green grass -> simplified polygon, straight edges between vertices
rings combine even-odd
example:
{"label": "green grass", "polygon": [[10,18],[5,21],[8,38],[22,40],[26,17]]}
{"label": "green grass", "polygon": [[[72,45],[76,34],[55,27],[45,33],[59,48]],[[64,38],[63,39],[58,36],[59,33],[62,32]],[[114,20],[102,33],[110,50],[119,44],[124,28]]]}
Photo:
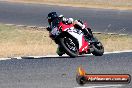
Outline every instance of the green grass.
{"label": "green grass", "polygon": [[[57,45],[47,36],[49,35],[48,32],[45,30],[36,30],[29,28],[24,28],[12,26],[7,26],[0,24],[0,57],[6,57],[23,56],[36,56],[40,55],[55,54],[56,52]],[[132,45],[131,47],[132,41],[132,36],[127,36],[111,35],[99,34],[94,35],[102,42],[105,48],[105,51],[110,51],[127,50],[132,50]]]}

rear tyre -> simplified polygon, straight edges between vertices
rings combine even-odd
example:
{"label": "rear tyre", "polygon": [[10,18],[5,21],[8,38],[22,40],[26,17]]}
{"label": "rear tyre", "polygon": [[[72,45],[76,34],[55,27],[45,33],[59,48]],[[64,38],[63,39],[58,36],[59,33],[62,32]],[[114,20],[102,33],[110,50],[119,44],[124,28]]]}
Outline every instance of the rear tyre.
{"label": "rear tyre", "polygon": [[94,50],[92,53],[93,55],[98,56],[102,56],[104,53],[104,48],[103,44],[99,41],[98,41],[96,37],[97,42],[93,43],[92,46]]}
{"label": "rear tyre", "polygon": [[63,48],[63,49],[67,55],[68,55],[73,58],[77,57],[79,53],[78,48],[76,44],[76,43],[75,39],[74,39],[70,37],[62,37],[64,38],[60,38],[60,44]]}

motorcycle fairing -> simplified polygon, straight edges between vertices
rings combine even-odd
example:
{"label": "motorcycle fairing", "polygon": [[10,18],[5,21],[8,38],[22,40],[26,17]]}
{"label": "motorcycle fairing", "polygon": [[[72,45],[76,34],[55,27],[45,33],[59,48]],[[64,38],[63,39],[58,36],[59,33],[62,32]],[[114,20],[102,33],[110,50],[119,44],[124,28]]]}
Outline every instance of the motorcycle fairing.
{"label": "motorcycle fairing", "polygon": [[[70,25],[64,24],[61,22],[60,23],[61,31],[66,31],[72,35],[72,36],[78,40],[79,46],[79,52],[87,52],[89,47],[89,45],[87,41],[85,39],[81,30],[77,29],[74,28],[73,24],[68,24]],[[61,26],[62,25],[64,26]]]}

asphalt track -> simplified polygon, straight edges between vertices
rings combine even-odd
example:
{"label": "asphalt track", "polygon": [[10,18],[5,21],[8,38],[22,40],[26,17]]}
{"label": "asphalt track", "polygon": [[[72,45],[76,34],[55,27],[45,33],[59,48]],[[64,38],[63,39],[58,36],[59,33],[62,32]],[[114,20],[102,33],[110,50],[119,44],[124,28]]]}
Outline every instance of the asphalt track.
{"label": "asphalt track", "polygon": [[122,53],[114,54],[106,54],[101,57],[92,56],[92,55],[85,57],[70,58],[65,56],[66,57],[46,57],[35,59],[28,58],[24,58],[20,60],[17,59],[5,60],[0,61],[0,88],[132,88],[132,82],[129,84],[87,84],[83,86],[83,87],[77,84],[75,78],[76,80],[76,75],[77,69],[80,65],[81,66],[85,69],[88,74],[111,74],[109,73],[116,74],[128,74],[132,75],[132,52],[123,53],[122,51]]}
{"label": "asphalt track", "polygon": [[94,30],[92,31],[99,32],[114,32],[119,33],[132,34],[132,11],[125,11],[115,10],[97,9],[79,8],[72,7],[68,7],[64,6],[64,7],[59,6],[55,6],[40,4],[28,4],[12,3],[0,1],[0,22],[3,23],[9,23],[14,24],[27,25],[44,26],[48,26],[46,18],[48,13],[52,11],[55,11],[59,13],[59,14],[63,14],[67,17],[72,17],[76,19],[81,19],[87,22],[88,22],[89,26]]}

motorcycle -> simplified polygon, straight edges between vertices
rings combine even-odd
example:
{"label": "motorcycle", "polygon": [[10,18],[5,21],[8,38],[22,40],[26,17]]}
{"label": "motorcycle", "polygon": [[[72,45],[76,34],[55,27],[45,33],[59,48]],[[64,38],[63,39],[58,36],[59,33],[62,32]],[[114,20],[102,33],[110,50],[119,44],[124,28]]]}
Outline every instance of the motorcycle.
{"label": "motorcycle", "polygon": [[91,42],[87,40],[83,33],[80,29],[75,28],[73,24],[66,24],[61,21],[57,20],[53,22],[54,26],[51,28],[53,29],[47,28],[48,32],[49,30],[50,38],[51,38],[56,42],[54,43],[58,44],[59,48],[60,51],[64,53],[59,54],[57,55],[61,56],[65,53],[71,57],[73,57],[73,58],[78,56],[79,55],[87,54],[91,54],[91,53],[96,56],[102,56],[104,52],[104,48],[101,42],[95,37],[93,37],[93,40],[95,41],[91,41]]}

